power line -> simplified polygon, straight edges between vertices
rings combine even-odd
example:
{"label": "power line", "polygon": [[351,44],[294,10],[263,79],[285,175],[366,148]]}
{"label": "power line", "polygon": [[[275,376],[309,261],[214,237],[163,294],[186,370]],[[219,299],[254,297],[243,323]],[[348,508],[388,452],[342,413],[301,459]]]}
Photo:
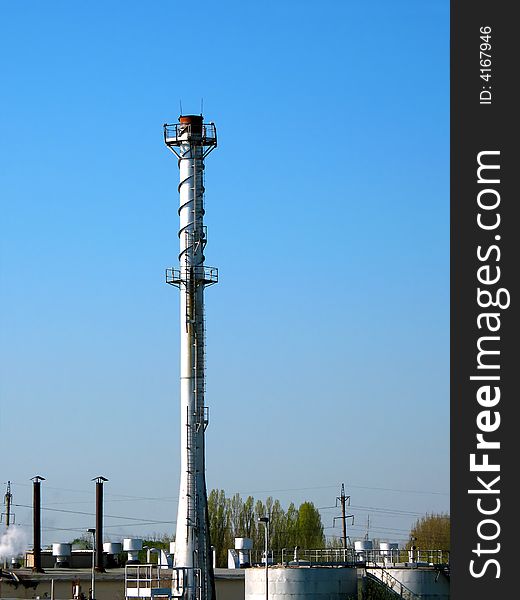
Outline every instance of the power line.
{"label": "power line", "polygon": [[381,513],[386,514],[390,516],[413,516],[418,517],[423,516],[423,513],[420,513],[412,511],[405,511],[398,509],[385,508],[381,507],[376,507],[357,505],[352,505],[352,508],[365,511],[368,510]]}
{"label": "power line", "polygon": [[[399,493],[406,493],[441,495],[449,496],[449,493],[445,492],[422,490],[410,490],[395,488],[374,487],[349,484],[349,486],[353,488],[374,490],[381,491],[387,491]],[[242,494],[267,493],[282,492],[311,490],[324,489],[337,488],[337,485],[327,485],[325,486],[319,486],[296,488],[283,488],[267,490],[258,490],[247,492],[238,492]]]}
{"label": "power line", "polygon": [[[414,512],[410,511],[401,511],[397,509],[389,509],[373,507],[369,507],[357,505],[350,505],[350,508],[363,511],[371,511],[381,513],[386,516],[407,517],[411,516],[414,517],[418,517],[423,516],[423,513]],[[317,510],[332,509],[338,507],[318,507]]]}
{"label": "power line", "polygon": [[[389,528],[381,526],[377,527],[375,527],[371,526],[371,530],[376,531],[389,531],[405,533],[409,533],[409,530],[394,528]],[[367,529],[361,526],[352,526],[351,528],[359,530],[367,531],[365,530]]]}
{"label": "power line", "polygon": [[402,493],[424,494],[439,495],[449,496],[450,494],[446,492],[431,491],[421,490],[406,490],[394,488],[372,487],[367,486],[363,486],[348,484],[354,488],[365,489],[382,491],[386,491]]}
{"label": "power line", "polygon": [[[87,512],[83,511],[76,511],[64,509],[60,509],[47,507],[41,507],[42,510],[45,510],[55,512],[83,515],[91,516],[95,516],[96,513]],[[137,521],[142,521],[142,518],[138,518],[125,516],[118,516],[105,514],[104,516],[107,518],[113,518],[126,520]],[[29,505],[18,504],[14,504],[14,506],[29,508],[33,507]]]}
{"label": "power line", "polygon": [[[58,531],[71,531],[83,533],[87,530],[88,526],[86,525],[83,527],[73,527],[67,528],[48,526],[43,526],[41,530]],[[132,523],[129,527],[140,526],[163,524],[176,524],[176,521],[143,521],[141,522]],[[105,525],[104,528],[121,528],[125,526],[121,524],[115,525]],[[22,523],[17,526],[22,527],[32,528],[32,524],[24,524]]]}
{"label": "power line", "polygon": [[[129,498],[107,499],[105,495],[104,503],[125,502],[133,502],[137,500],[144,500],[166,502],[176,504],[178,503],[178,498],[171,497],[143,498],[138,497],[134,498]],[[82,501],[48,501],[46,505],[60,505],[83,504],[92,504],[92,500],[84,500]]]}
{"label": "power line", "polygon": [[[107,497],[114,496],[122,499],[133,500],[141,500],[160,501],[172,499],[176,501],[176,497],[171,496],[163,497],[151,497],[139,496],[109,492],[104,496]],[[58,491],[62,491],[92,495],[93,491],[91,490],[83,490],[59,487],[47,485],[46,484],[45,489]],[[16,482],[10,481],[16,485],[26,487],[32,487],[32,484],[28,484],[24,482]],[[116,501],[115,499],[110,501]]]}
{"label": "power line", "polygon": [[[366,489],[370,490],[396,492],[397,493],[442,495],[447,496],[451,495],[447,492],[425,490],[412,490],[396,488],[377,487],[349,484],[350,488]],[[255,490],[247,492],[242,491],[237,493],[243,494],[268,493],[280,492],[301,491],[337,488],[337,484],[332,485],[315,486],[292,488],[282,488],[266,490]],[[126,494],[111,493],[106,495],[108,495],[131,499],[144,500],[161,500],[161,497],[147,497],[130,495]],[[45,485],[46,489],[50,489],[60,491],[67,491],[75,493],[80,493],[91,494],[92,490],[81,490]],[[30,486],[31,484],[20,482],[10,482],[22,486]]]}
{"label": "power line", "polygon": [[247,492],[242,491],[237,493],[245,495],[269,493],[281,492],[300,491],[313,490],[322,489],[337,488],[337,484],[332,486],[315,486],[311,487],[291,488],[280,489],[262,490],[255,490]]}

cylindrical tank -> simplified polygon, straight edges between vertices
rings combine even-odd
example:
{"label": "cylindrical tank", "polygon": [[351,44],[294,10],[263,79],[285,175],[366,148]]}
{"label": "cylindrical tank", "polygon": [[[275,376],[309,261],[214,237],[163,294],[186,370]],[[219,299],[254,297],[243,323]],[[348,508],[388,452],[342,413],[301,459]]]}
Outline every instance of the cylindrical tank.
{"label": "cylindrical tank", "polygon": [[379,551],[380,556],[385,563],[396,562],[397,558],[397,554],[395,551],[398,545],[394,543],[380,542],[379,547],[380,553]]}
{"label": "cylindrical tank", "polygon": [[235,548],[238,552],[239,562],[239,568],[246,568],[250,566],[250,552],[253,547],[253,542],[251,538],[235,538]]}
{"label": "cylindrical tank", "polygon": [[119,566],[119,562],[120,558],[119,555],[122,551],[122,543],[119,542],[113,543],[108,542],[103,544],[103,551],[106,555],[106,568],[114,568]]}
{"label": "cylindrical tank", "polygon": [[70,560],[72,548],[70,543],[52,543],[52,554],[56,559],[55,568],[68,568],[70,565]]}
{"label": "cylindrical tank", "polygon": [[354,542],[354,546],[356,551],[362,551],[371,550],[373,549],[373,545],[372,541],[368,540],[359,540],[361,541],[356,541]]}
{"label": "cylindrical tank", "polygon": [[[295,600],[299,598],[307,600],[348,600],[357,598],[357,569],[345,567],[336,568],[332,567],[276,567],[268,569],[268,594],[270,600]],[[266,596],[265,581],[265,568],[250,568],[245,571],[245,600],[265,600]]]}
{"label": "cylindrical tank", "polygon": [[122,550],[122,543],[119,542],[113,543],[108,542],[103,544],[103,551],[108,554],[111,555],[119,554]]}
{"label": "cylindrical tank", "polygon": [[390,546],[389,561],[394,563],[399,561],[399,544],[397,543],[390,543],[389,546]]}
{"label": "cylindrical tank", "polygon": [[136,538],[125,538],[123,541],[123,550],[128,553],[128,557],[127,564],[139,564],[138,554],[141,549],[142,551],[143,540]]}
{"label": "cylindrical tank", "polygon": [[373,545],[372,541],[368,540],[359,540],[354,542],[354,547],[357,561],[366,561],[369,557],[369,552],[373,549]]}

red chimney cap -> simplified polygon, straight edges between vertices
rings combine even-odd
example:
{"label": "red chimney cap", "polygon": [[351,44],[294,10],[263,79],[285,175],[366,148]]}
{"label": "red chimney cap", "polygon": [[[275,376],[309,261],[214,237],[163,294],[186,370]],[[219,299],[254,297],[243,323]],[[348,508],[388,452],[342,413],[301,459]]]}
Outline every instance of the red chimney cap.
{"label": "red chimney cap", "polygon": [[202,125],[203,121],[203,116],[201,115],[182,115],[180,116],[179,117],[179,122],[185,124],[197,124]]}

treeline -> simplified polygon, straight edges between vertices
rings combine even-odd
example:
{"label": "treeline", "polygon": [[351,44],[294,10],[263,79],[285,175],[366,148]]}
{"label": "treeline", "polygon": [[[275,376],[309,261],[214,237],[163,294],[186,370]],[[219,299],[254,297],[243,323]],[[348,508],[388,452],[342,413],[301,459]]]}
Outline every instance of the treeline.
{"label": "treeline", "polygon": [[296,546],[303,548],[324,548],[325,538],[320,513],[312,502],[303,502],[297,509],[292,502],[285,511],[279,500],[268,497],[265,503],[250,496],[243,500],[239,493],[227,498],[223,490],[212,489],[209,495],[208,502],[211,541],[216,550],[216,563],[218,567],[227,567],[227,551],[234,547],[234,537],[245,537],[253,539],[253,551],[262,551],[265,544],[265,525],[258,522],[258,517],[269,516],[269,550],[279,551],[283,548],[292,548]]}
{"label": "treeline", "polygon": [[410,540],[406,546],[408,550],[413,545],[420,549],[435,549],[450,550],[450,515],[445,513],[439,514],[427,514],[416,521],[411,530],[410,535]]}

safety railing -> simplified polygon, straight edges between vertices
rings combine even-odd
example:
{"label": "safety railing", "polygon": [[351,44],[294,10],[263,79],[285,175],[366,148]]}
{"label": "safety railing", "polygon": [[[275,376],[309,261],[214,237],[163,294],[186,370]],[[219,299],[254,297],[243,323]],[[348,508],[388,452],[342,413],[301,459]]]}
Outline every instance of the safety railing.
{"label": "safety railing", "polygon": [[198,283],[203,283],[205,286],[209,286],[218,283],[218,267],[203,267],[194,267],[190,270],[188,270],[189,276],[187,274],[187,269],[183,267],[183,269],[176,267],[166,269],[166,282],[177,287],[191,279],[191,273],[193,273],[194,280]]}
{"label": "safety railing", "polygon": [[[434,565],[449,565],[450,551],[438,549],[412,550],[401,549],[373,550],[357,550],[353,547],[343,548],[305,549],[283,548],[279,550],[269,550],[268,559],[268,565],[298,566],[326,564],[330,565],[361,564],[372,564],[376,566],[384,566],[407,563]],[[253,550],[251,554],[251,563],[257,565],[265,565],[265,551]]]}
{"label": "safety railing", "polygon": [[[351,548],[321,549],[296,550],[293,548],[283,548],[280,550],[269,550],[268,557],[268,565],[296,566],[317,565],[335,565],[353,564],[355,561],[355,551]],[[258,565],[265,564],[265,552],[261,551],[252,551],[251,559],[253,564]]]}
{"label": "safety railing", "polygon": [[172,597],[181,600],[201,600],[202,596],[202,588],[201,571],[199,568],[183,567],[174,567],[172,571]]}
{"label": "safety railing", "polygon": [[356,558],[358,562],[363,562],[375,564],[383,564],[408,563],[434,565],[444,565],[449,564],[450,558],[450,553],[448,550],[434,549],[416,550],[396,549],[378,550],[375,549],[371,550],[356,550]]}
{"label": "safety railing", "polygon": [[138,564],[134,565],[125,565],[125,597],[129,599],[137,598],[172,597],[172,583],[171,576],[166,576],[163,569],[158,568],[157,564]]}
{"label": "safety railing", "polygon": [[216,126],[212,123],[206,124],[202,124],[202,129],[199,125],[194,126],[190,123],[177,123],[175,124],[164,124],[164,137],[166,145],[178,145],[184,142],[189,138],[198,142],[203,146],[213,146],[217,144]]}

